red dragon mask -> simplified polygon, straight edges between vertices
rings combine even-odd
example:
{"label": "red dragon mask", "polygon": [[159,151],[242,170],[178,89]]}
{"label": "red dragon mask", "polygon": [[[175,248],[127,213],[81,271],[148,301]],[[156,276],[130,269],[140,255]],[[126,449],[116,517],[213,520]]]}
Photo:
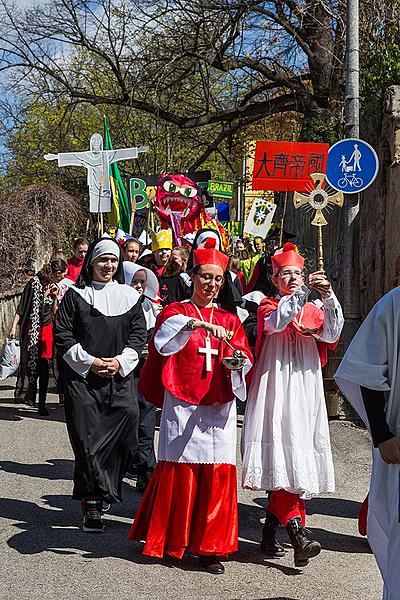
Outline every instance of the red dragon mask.
{"label": "red dragon mask", "polygon": [[204,210],[204,205],[201,195],[201,190],[192,180],[181,174],[161,174],[158,179],[156,196],[154,204],[154,208],[159,216],[163,227],[172,227],[176,238],[177,229],[181,233],[187,233],[193,231],[194,227],[194,222]]}

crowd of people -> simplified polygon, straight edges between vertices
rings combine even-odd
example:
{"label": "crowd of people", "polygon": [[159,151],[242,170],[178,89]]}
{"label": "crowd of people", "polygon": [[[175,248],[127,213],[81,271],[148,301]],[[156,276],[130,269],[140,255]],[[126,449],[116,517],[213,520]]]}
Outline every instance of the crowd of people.
{"label": "crowd of people", "polygon": [[[219,232],[203,228],[174,248],[172,230],[164,229],[152,235],[151,248],[128,235],[117,241],[106,235],[90,244],[84,237],[75,240],[72,257],[67,260],[59,252],[26,285],[9,334],[20,337],[21,359],[15,394],[16,401],[34,406],[38,397],[38,412],[47,416],[46,397],[50,372],[55,374],[75,461],[73,498],[81,502],[83,531],[90,533],[104,532],[102,514],[110,504],[121,501],[121,481],[128,474],[137,478],[136,489],[144,493],[128,538],[144,543],[143,554],[158,557],[168,554],[181,559],[186,550],[199,557],[199,566],[211,574],[224,573],[222,559],[238,549],[238,520],[236,462],[237,404],[247,399],[241,441],[243,489],[266,491],[268,496],[260,546],[266,556],[280,558],[286,553],[276,537],[278,527],[285,527],[292,546],[295,567],[303,567],[321,552],[321,545],[306,529],[306,500],[336,490],[322,374],[328,351],[337,345],[344,322],[341,306],[324,271],[305,273],[305,259],[293,243],[275,244],[267,251],[261,238],[255,239],[249,256],[249,242],[238,239],[231,257],[223,249]],[[387,347],[394,300],[376,311],[352,343],[338,374],[339,386],[358,407],[380,452],[374,460],[400,464],[396,402],[392,400],[388,422],[385,393],[392,392],[394,347]],[[377,516],[383,493],[378,481],[370,493],[370,509]],[[154,444],[157,409],[161,409],[157,456]],[[375,344],[364,331],[375,326],[381,337]]]}

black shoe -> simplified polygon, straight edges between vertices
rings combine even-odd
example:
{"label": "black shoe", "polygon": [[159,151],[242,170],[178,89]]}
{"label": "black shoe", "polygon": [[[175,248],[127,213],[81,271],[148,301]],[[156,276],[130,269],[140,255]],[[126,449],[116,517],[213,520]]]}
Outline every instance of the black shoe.
{"label": "black shoe", "polygon": [[145,472],[147,473],[137,475],[136,488],[137,491],[143,493],[146,489],[149,483],[152,473],[153,472]]}
{"label": "black shoe", "polygon": [[200,567],[208,572],[208,573],[217,575],[224,574],[225,570],[223,565],[218,559],[218,557],[214,556],[199,556],[199,563]]}
{"label": "black shoe", "polygon": [[49,412],[45,405],[39,404],[38,409],[38,414],[42,416],[49,416],[50,413]]}
{"label": "black shoe", "polygon": [[310,559],[318,555],[321,551],[321,546],[318,542],[307,537],[311,533],[304,528],[300,516],[289,520],[286,528],[294,550],[294,563],[296,567],[302,567],[307,565]]}
{"label": "black shoe", "polygon": [[97,498],[86,498],[81,502],[82,514],[82,523],[83,531],[91,533],[102,533],[104,530],[104,526],[101,519],[102,500]]}
{"label": "black shoe", "polygon": [[276,536],[276,532],[279,525],[279,521],[272,513],[267,511],[266,516],[265,524],[262,531],[262,540],[260,545],[260,549],[268,556],[274,558],[279,558],[285,556],[285,550],[281,544],[277,541]]}

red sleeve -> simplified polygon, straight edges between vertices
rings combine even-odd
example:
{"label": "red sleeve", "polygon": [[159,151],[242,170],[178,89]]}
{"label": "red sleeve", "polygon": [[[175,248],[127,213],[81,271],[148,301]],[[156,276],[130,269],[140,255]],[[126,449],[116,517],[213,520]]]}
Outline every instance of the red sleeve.
{"label": "red sleeve", "polygon": [[148,346],[149,352],[148,356],[140,374],[138,387],[143,394],[146,400],[151,403],[160,408],[162,407],[164,398],[164,386],[162,380],[162,374],[165,362],[168,357],[161,356],[157,351],[154,345],[154,337],[163,322],[173,315],[185,313],[182,303],[176,302],[170,304],[161,311],[157,318],[153,333]]}

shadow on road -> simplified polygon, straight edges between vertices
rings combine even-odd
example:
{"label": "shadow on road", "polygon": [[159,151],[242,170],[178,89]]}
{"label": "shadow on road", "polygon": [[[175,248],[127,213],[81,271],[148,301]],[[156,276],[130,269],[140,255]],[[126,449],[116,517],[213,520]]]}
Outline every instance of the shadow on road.
{"label": "shadow on road", "polygon": [[33,464],[20,463],[12,461],[0,461],[0,469],[8,473],[12,473],[37,478],[51,480],[59,480],[63,479],[68,480],[72,480],[73,475],[74,461],[72,460],[60,459],[48,459],[45,463]]}
{"label": "shadow on road", "polygon": [[[58,403],[45,403],[50,413],[50,416],[42,416],[38,414],[37,407],[29,408],[22,404],[14,404],[14,398],[2,398],[0,401],[0,420],[13,421],[19,421],[24,418],[28,418],[46,421],[52,421],[65,422],[64,408]],[[4,403],[13,404],[13,406],[3,406]]]}
{"label": "shadow on road", "polygon": [[329,515],[346,518],[354,519],[358,519],[360,509],[362,503],[357,501],[339,498],[315,498],[306,502],[307,510],[307,514],[312,515],[312,514]]}
{"label": "shadow on road", "polygon": [[[113,557],[131,561],[139,551],[127,540],[130,524],[136,511],[141,496],[135,492],[133,487],[124,483],[124,502],[118,505],[114,505],[104,517],[107,533],[98,535],[85,534],[80,528],[81,515],[79,503],[64,495],[47,495],[42,498],[43,506],[32,502],[14,499],[0,498],[0,516],[13,521],[13,525],[18,531],[7,540],[8,545],[21,554],[26,555],[38,554],[47,551],[57,554],[68,555],[79,553],[85,558],[94,558]],[[130,522],[117,521],[114,516],[123,516]]]}

